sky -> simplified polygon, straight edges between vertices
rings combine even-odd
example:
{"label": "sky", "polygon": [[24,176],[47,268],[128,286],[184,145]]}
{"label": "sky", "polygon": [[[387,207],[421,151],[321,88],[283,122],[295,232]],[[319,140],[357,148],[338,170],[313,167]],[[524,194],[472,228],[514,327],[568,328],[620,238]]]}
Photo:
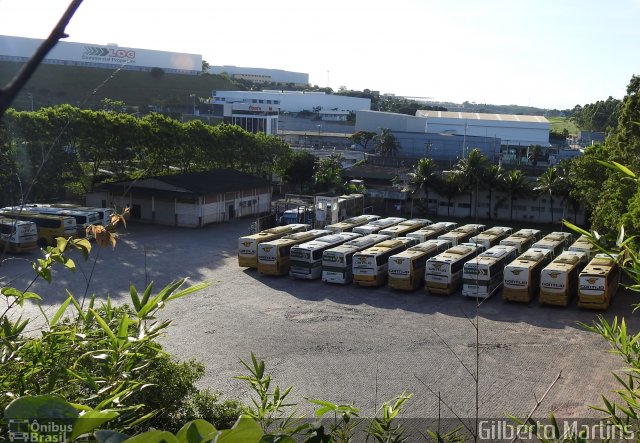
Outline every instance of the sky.
{"label": "sky", "polygon": [[[116,43],[123,47],[201,54],[210,65],[229,65],[280,69],[308,73],[311,84],[336,90],[343,86],[355,90],[367,89],[404,96],[422,97],[435,101],[513,104],[551,109],[568,109],[612,97],[622,99],[632,75],[640,73],[640,0],[321,0],[226,0],[127,0],[85,0],[67,27],[68,41],[98,44]],[[71,0],[0,0],[0,34],[45,39]]]}

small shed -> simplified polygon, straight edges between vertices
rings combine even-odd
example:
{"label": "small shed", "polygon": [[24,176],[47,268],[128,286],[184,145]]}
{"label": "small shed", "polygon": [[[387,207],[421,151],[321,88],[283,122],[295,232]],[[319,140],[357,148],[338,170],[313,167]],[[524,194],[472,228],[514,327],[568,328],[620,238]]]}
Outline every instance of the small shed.
{"label": "small shed", "polygon": [[102,184],[95,191],[87,194],[87,205],[97,207],[114,207],[119,208],[130,207],[130,219],[166,225],[186,227],[200,227],[207,224],[224,222],[239,217],[256,216],[270,211],[272,190],[271,183],[267,180],[231,169],[217,169],[208,171],[159,176]]}

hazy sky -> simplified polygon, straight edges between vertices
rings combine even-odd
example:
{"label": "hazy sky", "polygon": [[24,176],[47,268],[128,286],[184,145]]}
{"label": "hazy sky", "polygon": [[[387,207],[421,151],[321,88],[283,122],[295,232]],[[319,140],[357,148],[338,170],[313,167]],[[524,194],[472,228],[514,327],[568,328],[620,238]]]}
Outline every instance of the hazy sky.
{"label": "hazy sky", "polygon": [[[426,97],[443,101],[525,105],[563,109],[611,97],[622,98],[632,75],[640,72],[640,0],[340,0],[307,1],[301,0],[180,0],[85,0],[67,28],[70,41],[99,44],[116,43],[120,46],[201,54],[210,64],[273,68],[309,73],[312,84],[361,90],[366,88],[399,95]],[[46,37],[68,4],[69,0],[0,0],[0,34],[42,38]]]}

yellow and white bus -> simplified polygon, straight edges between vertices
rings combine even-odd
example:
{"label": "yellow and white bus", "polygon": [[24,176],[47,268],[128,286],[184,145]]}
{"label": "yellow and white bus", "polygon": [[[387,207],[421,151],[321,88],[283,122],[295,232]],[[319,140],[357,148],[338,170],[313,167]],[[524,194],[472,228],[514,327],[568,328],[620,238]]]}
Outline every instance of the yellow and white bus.
{"label": "yellow and white bus", "polygon": [[463,275],[462,296],[485,299],[491,297],[496,291],[502,287],[503,283],[504,268],[516,258],[517,254],[517,250],[514,246],[496,245],[481,253],[464,264],[463,269]]}
{"label": "yellow and white bus", "polygon": [[418,230],[432,223],[430,220],[424,219],[409,219],[398,224],[381,230],[378,234],[387,235],[391,238],[394,238],[406,236],[407,234]]}
{"label": "yellow and white bus", "polygon": [[354,254],[352,266],[353,268],[353,280],[354,284],[362,286],[380,286],[386,283],[388,275],[388,261],[390,257],[418,243],[415,239],[404,237],[386,240],[374,246]]}
{"label": "yellow and white bus", "polygon": [[428,240],[436,239],[438,236],[450,231],[458,227],[458,224],[453,222],[439,222],[432,224],[413,232],[406,234],[406,237],[410,237],[415,238],[421,243],[422,243]]}
{"label": "yellow and white bus", "polygon": [[482,246],[468,244],[455,246],[438,255],[427,260],[425,272],[425,290],[431,294],[442,294],[449,295],[453,293],[460,287],[462,280],[462,276],[464,263],[473,258],[482,251]]}
{"label": "yellow and white bus", "polygon": [[290,266],[289,275],[292,277],[311,280],[320,278],[322,275],[322,264],[324,251],[360,237],[360,234],[349,232],[344,232],[323,236],[309,242],[293,246],[290,251]]}
{"label": "yellow and white bus", "polygon": [[439,239],[443,240],[450,241],[453,246],[460,245],[458,244],[468,242],[470,238],[484,231],[486,227],[485,225],[477,224],[467,224],[456,228],[448,232],[437,237]]}
{"label": "yellow and white bus", "polygon": [[561,306],[567,306],[571,298],[575,296],[577,292],[580,271],[584,268],[587,263],[587,257],[584,252],[576,251],[565,251],[558,256],[548,265],[541,271],[540,286],[540,292],[539,299],[540,303]]}
{"label": "yellow and white bus", "polygon": [[413,291],[424,284],[424,280],[426,261],[430,258],[442,252],[451,247],[450,242],[443,240],[429,240],[424,242],[408,248],[408,249],[390,257],[388,263],[388,286],[393,289]]}
{"label": "yellow and white bus", "polygon": [[352,217],[344,220],[334,224],[328,225],[323,229],[327,229],[335,233],[347,232],[351,232],[353,228],[367,224],[376,220],[380,219],[380,216],[371,214],[363,214],[363,215]]}
{"label": "yellow and white bus", "polygon": [[504,279],[502,293],[502,297],[504,300],[528,303],[537,295],[540,285],[540,277],[542,269],[550,263],[552,259],[552,251],[548,249],[530,248],[505,267],[504,272]]}
{"label": "yellow and white bus", "polygon": [[503,239],[512,234],[513,229],[508,227],[504,227],[496,226],[498,227],[493,227],[474,236],[469,239],[469,242],[478,244],[483,246],[487,249],[497,245]]}
{"label": "yellow and white bus", "polygon": [[287,235],[281,238],[267,242],[263,242],[258,245],[258,270],[261,274],[275,276],[279,276],[288,275],[290,268],[290,251],[293,246],[313,240],[317,238],[331,234],[331,231],[318,229],[315,229],[304,232],[299,232]]}
{"label": "yellow and white bus", "polygon": [[12,211],[20,211],[20,210],[43,214],[65,216],[69,216],[75,218],[76,222],[76,231],[77,229],[76,237],[83,238],[87,236],[86,228],[90,225],[101,224],[101,220],[98,214],[93,211],[79,211],[71,209],[61,208],[39,205],[26,205],[21,208],[19,207],[12,207]]}
{"label": "yellow and white bus", "polygon": [[322,261],[322,281],[327,283],[348,284],[352,282],[353,278],[353,269],[352,265],[353,259],[353,255],[358,252],[369,248],[381,242],[389,239],[389,237],[378,234],[371,234],[347,242],[337,247],[324,251]]}
{"label": "yellow and white bus", "polygon": [[407,220],[405,218],[395,217],[388,217],[386,218],[380,219],[370,222],[365,225],[360,226],[353,228],[352,232],[355,232],[364,235],[374,234],[379,233],[379,231],[386,228],[400,223]]}
{"label": "yellow and white bus", "polygon": [[595,256],[582,271],[579,275],[578,298],[578,306],[583,308],[604,310],[608,308],[612,299],[617,292],[621,274],[621,270],[616,261],[616,256],[611,257],[605,254],[596,254]]}
{"label": "yellow and white bus", "polygon": [[26,211],[11,211],[1,210],[0,215],[7,218],[35,222],[37,229],[37,245],[42,248],[49,246],[57,246],[56,237],[71,238],[76,238],[78,232],[75,218],[68,216],[64,216],[52,214],[43,214]]}
{"label": "yellow and white bus", "polygon": [[[100,220],[98,223],[105,227],[108,231],[114,231],[115,227],[112,223],[112,216],[115,215],[115,211],[111,208],[107,208],[89,207],[71,204],[51,204],[50,207],[66,209],[74,210],[82,212],[94,212],[98,214]],[[41,206],[47,206],[46,204]]]}
{"label": "yellow and white bus", "polygon": [[31,221],[12,219],[0,216],[0,254],[4,251],[12,253],[19,253],[29,251],[37,248],[37,227],[35,223]]}
{"label": "yellow and white bus", "polygon": [[289,234],[307,231],[312,227],[308,224],[291,224],[264,230],[258,233],[246,236],[243,236],[238,239],[238,263],[240,267],[258,268],[258,260],[257,256],[258,248],[259,243],[275,240]]}
{"label": "yellow and white bus", "polygon": [[499,244],[503,245],[514,246],[518,249],[518,253],[522,253],[529,249],[533,243],[541,239],[541,231],[536,229],[520,229],[505,239],[501,240]]}
{"label": "yellow and white bus", "polygon": [[552,252],[554,257],[558,256],[566,248],[570,245],[573,240],[573,234],[566,232],[552,232],[533,244],[531,247],[536,248],[550,249]]}
{"label": "yellow and white bus", "polygon": [[587,236],[581,235],[574,243],[569,246],[568,250],[573,251],[580,251],[585,252],[589,261],[598,253],[596,246],[589,241]]}

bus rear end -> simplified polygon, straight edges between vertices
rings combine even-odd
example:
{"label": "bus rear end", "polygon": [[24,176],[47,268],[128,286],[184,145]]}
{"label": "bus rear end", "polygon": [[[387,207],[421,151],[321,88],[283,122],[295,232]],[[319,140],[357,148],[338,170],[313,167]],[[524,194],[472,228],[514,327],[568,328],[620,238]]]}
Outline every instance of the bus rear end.
{"label": "bus rear end", "polygon": [[378,268],[375,255],[367,253],[355,253],[353,259],[352,265],[353,271],[353,283],[362,286],[378,286]]}
{"label": "bus rear end", "polygon": [[578,306],[582,308],[591,309],[604,310],[608,308],[612,299],[615,295],[618,289],[621,271],[615,260],[605,254],[597,254],[584,269],[579,275],[578,298]]}
{"label": "bus rear end", "polygon": [[546,267],[542,270],[540,280],[540,292],[539,299],[540,303],[561,306],[568,306],[570,299],[576,295],[580,270],[584,266],[583,262],[586,261],[586,254],[580,252],[568,251],[559,256]]}
{"label": "bus rear end", "polygon": [[0,252],[6,248],[7,252],[18,253],[29,251],[37,248],[37,228],[35,223],[27,221],[4,218],[0,218],[0,228],[1,232],[0,241]]}
{"label": "bus rear end", "polygon": [[257,249],[257,239],[253,236],[247,236],[238,238],[238,265],[241,267],[257,268],[258,264]]}

